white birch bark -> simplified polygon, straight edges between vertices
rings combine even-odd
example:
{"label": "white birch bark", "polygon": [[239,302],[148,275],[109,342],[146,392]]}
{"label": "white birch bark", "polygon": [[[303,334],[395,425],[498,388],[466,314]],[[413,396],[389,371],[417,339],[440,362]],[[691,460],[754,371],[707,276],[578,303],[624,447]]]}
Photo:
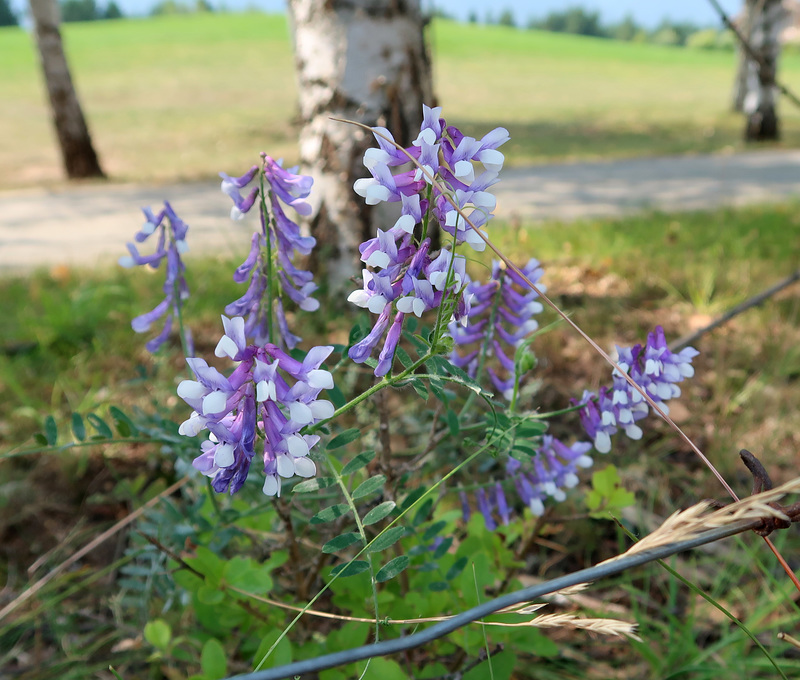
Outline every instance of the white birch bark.
{"label": "white birch bark", "polygon": [[46,87],[51,107],[52,118],[61,150],[63,163],[69,178],[99,177],[103,176],[73,84],[64,51],[59,27],[60,17],[57,0],[30,0],[29,4],[34,22],[35,36]]}
{"label": "white birch bark", "polygon": [[784,27],[788,15],[780,0],[759,0],[753,5],[761,5],[760,11],[754,6],[754,13],[751,19],[750,44],[754,51],[762,57],[762,66],[750,59],[747,64],[746,93],[743,103],[743,111],[747,117],[745,140],[763,140],[778,139],[779,129],[776,107],[778,91],[775,85],[775,79],[780,51],[780,33]]}
{"label": "white birch bark", "polygon": [[422,118],[422,103],[433,105],[430,63],[423,35],[423,21],[418,0],[289,0],[289,14],[293,35],[301,121],[300,150],[303,171],[314,176],[314,211],[310,223],[311,232],[318,240],[318,260],[331,293],[345,289],[350,277],[360,275],[358,245],[373,235],[379,211],[365,205],[353,192],[353,181],[369,175],[362,165],[363,152],[375,143],[371,134],[354,126],[332,121],[331,116],[352,120],[371,126],[380,125],[390,129],[399,143],[407,145],[417,136]]}

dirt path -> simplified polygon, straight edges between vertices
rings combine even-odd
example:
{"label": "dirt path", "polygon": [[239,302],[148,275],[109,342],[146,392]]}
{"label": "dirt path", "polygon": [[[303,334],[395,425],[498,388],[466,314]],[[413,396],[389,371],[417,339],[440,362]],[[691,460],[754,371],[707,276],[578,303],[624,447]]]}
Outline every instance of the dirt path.
{"label": "dirt path", "polygon": [[[643,210],[690,210],[800,198],[800,150],[794,151],[762,151],[725,155],[672,157],[512,168],[503,171],[503,179],[494,189],[498,199],[497,216],[503,218],[575,220],[586,217],[613,216]],[[154,186],[127,185],[87,186],[55,191],[37,189],[0,193],[0,273],[61,264],[94,266],[115,261],[142,222],[140,206],[157,206],[166,198],[191,227],[190,242],[194,253],[218,252],[244,255],[254,226],[247,222],[233,223],[227,218],[230,202],[219,190],[219,181],[185,184]]]}

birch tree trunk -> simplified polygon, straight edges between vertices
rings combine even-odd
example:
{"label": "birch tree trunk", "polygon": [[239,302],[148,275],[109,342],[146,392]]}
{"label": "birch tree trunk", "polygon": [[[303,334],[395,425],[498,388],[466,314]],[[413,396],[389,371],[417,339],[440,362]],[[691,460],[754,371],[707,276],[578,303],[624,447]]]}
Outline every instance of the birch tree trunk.
{"label": "birch tree trunk", "polygon": [[30,8],[34,23],[36,41],[45,82],[50,102],[53,121],[61,150],[63,163],[68,176],[72,179],[103,176],[73,84],[64,52],[59,28],[60,16],[57,0],[30,0]]}
{"label": "birch tree trunk", "polygon": [[[740,113],[744,112],[744,102],[747,92],[748,65],[750,60],[746,52],[737,41],[737,67],[732,99],[732,111]],[[755,13],[760,12],[763,4],[763,0],[745,0],[740,22],[736,21],[743,36],[750,42],[752,35],[752,26]]]}
{"label": "birch tree trunk", "polygon": [[753,49],[761,58],[761,66],[751,59],[747,62],[747,92],[743,104],[743,111],[747,117],[744,139],[750,141],[774,140],[779,138],[779,125],[776,110],[777,90],[775,80],[780,49],[779,36],[788,15],[780,0],[758,0],[752,5],[761,5],[760,10],[754,8],[751,20],[750,43]]}
{"label": "birch tree trunk", "polygon": [[358,245],[374,234],[374,226],[392,226],[380,221],[382,210],[364,205],[354,194],[353,181],[369,175],[362,165],[363,152],[374,144],[373,136],[354,126],[329,120],[334,117],[357,121],[370,126],[381,125],[390,129],[399,143],[407,146],[416,138],[422,119],[422,103],[433,105],[430,60],[423,33],[423,21],[419,0],[289,0],[289,15],[293,36],[299,96],[301,162],[305,173],[314,176],[314,212],[310,219],[311,232],[318,240],[316,269],[320,270],[330,292],[343,291],[349,278],[360,273]]}

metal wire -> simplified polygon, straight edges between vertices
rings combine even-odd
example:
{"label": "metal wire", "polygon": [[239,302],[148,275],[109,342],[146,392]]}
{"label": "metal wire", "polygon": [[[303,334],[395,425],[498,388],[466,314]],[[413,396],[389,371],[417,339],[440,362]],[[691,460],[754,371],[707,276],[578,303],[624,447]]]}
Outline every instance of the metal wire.
{"label": "metal wire", "polygon": [[370,658],[403,652],[424,645],[509,606],[526,602],[572,586],[598,580],[626,570],[716,541],[758,526],[761,520],[757,519],[737,522],[721,528],[710,530],[692,539],[665,545],[648,551],[635,553],[504,595],[465,611],[420,632],[394,639],[363,646],[256,672],[229,677],[224,680],[279,680],[316,672]]}

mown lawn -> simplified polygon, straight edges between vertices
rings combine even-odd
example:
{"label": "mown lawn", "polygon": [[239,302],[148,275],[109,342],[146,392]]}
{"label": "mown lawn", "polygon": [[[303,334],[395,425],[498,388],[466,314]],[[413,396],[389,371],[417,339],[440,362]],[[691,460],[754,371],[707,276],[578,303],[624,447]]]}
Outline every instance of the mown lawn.
{"label": "mown lawn", "polygon": [[[712,151],[740,147],[741,117],[727,112],[736,59],[734,53],[689,50],[436,20],[431,33],[436,89],[446,116],[471,133],[502,124],[510,129],[513,141],[506,148],[511,163],[522,164],[547,160]],[[274,156],[295,157],[295,85],[287,24],[284,16],[253,13],[177,16],[64,25],[63,33],[75,80],[106,170],[117,180],[161,180],[212,176],[219,170],[249,167],[253,156],[264,149]],[[60,181],[62,175],[32,41],[22,29],[0,28],[0,128],[6,132],[0,150],[0,188]],[[785,145],[800,144],[800,114],[788,102],[782,106]],[[800,91],[800,54],[783,56],[780,77],[792,88]]]}

